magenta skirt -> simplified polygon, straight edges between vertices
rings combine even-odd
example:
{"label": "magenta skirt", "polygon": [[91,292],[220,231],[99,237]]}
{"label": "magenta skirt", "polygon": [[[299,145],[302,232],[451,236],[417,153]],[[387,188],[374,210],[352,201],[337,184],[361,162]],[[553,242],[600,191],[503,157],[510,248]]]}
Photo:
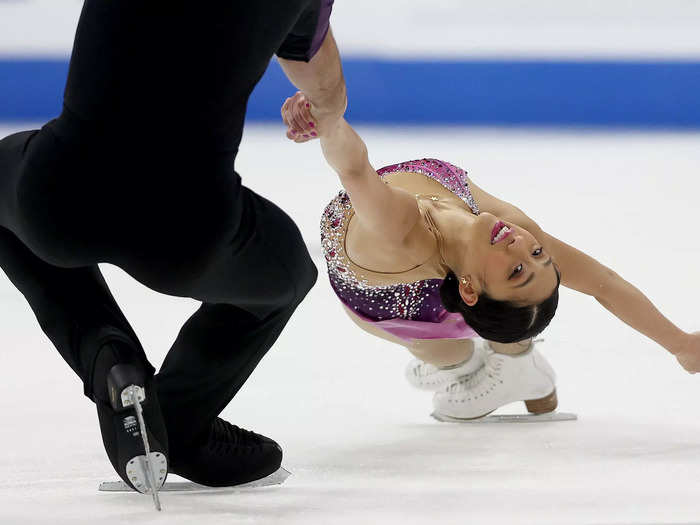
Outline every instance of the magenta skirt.
{"label": "magenta skirt", "polygon": [[465,321],[461,314],[449,312],[445,310],[440,314],[438,322],[416,321],[397,318],[378,321],[351,310],[353,314],[376,327],[404,341],[409,342],[416,339],[470,339],[479,336]]}

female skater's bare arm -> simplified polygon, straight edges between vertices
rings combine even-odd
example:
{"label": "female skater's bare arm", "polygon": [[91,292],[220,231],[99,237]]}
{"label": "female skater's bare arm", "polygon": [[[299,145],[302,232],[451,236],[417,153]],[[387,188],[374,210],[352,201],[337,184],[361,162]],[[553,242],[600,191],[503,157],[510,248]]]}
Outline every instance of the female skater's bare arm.
{"label": "female skater's bare arm", "polygon": [[603,306],[626,324],[655,341],[672,353],[686,370],[692,373],[700,372],[700,333],[690,334],[682,330],[665,317],[642,292],[615,272],[584,253],[542,231],[533,223],[529,231],[539,240],[550,253],[560,268],[563,285],[592,296]]}
{"label": "female skater's bare arm", "polygon": [[527,230],[543,245],[545,252],[552,256],[561,273],[561,283],[567,287],[592,296],[603,306],[626,324],[655,341],[677,357],[682,366],[690,372],[700,372],[700,335],[686,333],[661,314],[653,304],[642,292],[611,269],[584,253],[545,232],[520,209],[485,192],[472,183],[472,190],[483,211],[488,211]]}
{"label": "female skater's bare arm", "polygon": [[366,145],[359,136],[343,118],[333,121],[316,120],[315,107],[307,107],[308,100],[301,92],[286,100],[282,108],[282,116],[284,123],[288,126],[287,137],[298,142],[306,142],[304,138],[299,138],[292,133],[291,127],[294,120],[311,121],[316,123],[320,135],[322,151],[328,163],[337,173],[341,183],[351,197],[355,215],[365,235],[374,237],[389,245],[400,246],[420,219],[420,213],[417,206],[415,196],[405,191],[391,187],[383,182],[369,162]]}
{"label": "female skater's bare arm", "polygon": [[531,225],[529,230],[543,245],[560,267],[563,285],[594,297],[599,303],[621,320],[636,330],[657,342],[673,354],[677,354],[684,344],[688,334],[680,329],[660,313],[650,300],[638,289],[615,272],[584,253]]}
{"label": "female skater's bare arm", "polygon": [[402,190],[394,188],[383,182],[369,162],[366,145],[355,131],[343,118],[331,126],[327,126],[320,133],[322,151],[328,163],[337,173],[342,184],[350,195],[357,218],[365,229],[378,237],[400,244],[421,218],[414,195]]}

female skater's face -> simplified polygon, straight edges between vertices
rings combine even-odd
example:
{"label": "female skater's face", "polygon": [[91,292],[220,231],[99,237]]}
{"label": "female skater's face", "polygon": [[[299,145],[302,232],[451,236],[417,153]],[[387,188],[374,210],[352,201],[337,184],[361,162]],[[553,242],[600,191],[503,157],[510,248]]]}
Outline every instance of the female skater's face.
{"label": "female skater's face", "polygon": [[551,256],[530,232],[512,223],[502,221],[487,211],[475,216],[456,203],[441,201],[423,201],[444,240],[443,257],[459,278],[466,277],[469,285],[460,284],[461,295],[467,304],[478,299],[479,294],[485,292],[495,300],[505,300],[524,305],[540,303],[550,296],[557,284],[557,276]]}
{"label": "female skater's face", "polygon": [[542,244],[528,231],[510,222],[506,223],[497,217],[485,212],[478,216],[478,220],[473,222],[473,229],[471,237],[474,262],[464,261],[468,265],[479,271],[478,283],[494,300],[506,300],[521,304],[539,304],[550,296],[557,284],[557,277],[551,254],[546,253]]}

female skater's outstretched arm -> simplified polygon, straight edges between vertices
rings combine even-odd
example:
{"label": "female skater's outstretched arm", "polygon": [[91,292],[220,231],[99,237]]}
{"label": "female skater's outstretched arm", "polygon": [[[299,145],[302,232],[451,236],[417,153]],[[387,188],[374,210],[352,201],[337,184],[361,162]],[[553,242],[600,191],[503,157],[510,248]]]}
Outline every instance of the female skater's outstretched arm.
{"label": "female skater's outstretched arm", "polygon": [[621,320],[639,332],[652,339],[676,356],[679,362],[688,372],[695,373],[700,371],[700,333],[689,334],[681,330],[665,317],[643,293],[612,270],[586,254],[543,231],[536,223],[516,207],[492,196],[480,189],[473,187],[473,191],[483,203],[488,203],[489,211],[516,223],[528,231],[545,246],[545,251],[550,253],[561,271],[561,284],[567,287],[594,297],[599,303]]}
{"label": "female skater's outstretched arm", "polygon": [[[561,284],[591,296],[622,321],[658,343],[674,355],[685,369],[692,373],[700,371],[700,333],[689,334],[680,329],[660,313],[645,295],[615,272],[579,250],[544,232],[537,224],[518,208],[485,192],[471,181],[472,193],[482,209],[529,232],[553,261],[561,273]],[[322,150],[328,162],[339,175],[341,182],[350,195],[358,218],[369,234],[376,235],[390,242],[402,243],[419,219],[419,215],[414,197],[405,191],[394,189],[383,183],[369,163],[365,144],[344,119],[316,121],[312,116],[313,106],[309,107],[303,94],[299,93],[286,101],[282,109],[284,123],[292,130],[294,119],[313,122],[320,135]],[[288,137],[298,142],[304,142],[309,139],[288,132]]]}

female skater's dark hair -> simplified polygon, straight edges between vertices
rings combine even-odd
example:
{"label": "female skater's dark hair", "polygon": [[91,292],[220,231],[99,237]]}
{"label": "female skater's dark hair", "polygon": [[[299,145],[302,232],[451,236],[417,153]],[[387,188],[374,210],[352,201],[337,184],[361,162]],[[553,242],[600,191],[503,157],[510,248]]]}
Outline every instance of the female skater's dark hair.
{"label": "female skater's dark hair", "polygon": [[519,306],[507,301],[498,301],[491,298],[485,293],[480,294],[477,303],[473,306],[468,306],[462,299],[459,293],[459,282],[454,272],[449,272],[445,278],[440,288],[441,299],[444,306],[448,311],[461,313],[465,321],[481,337],[488,340],[503,343],[511,343],[524,340],[535,336],[541,332],[547,327],[554,315],[558,304],[558,290],[560,282],[560,272],[555,268],[557,279],[557,284],[552,294],[544,301],[538,305]]}

